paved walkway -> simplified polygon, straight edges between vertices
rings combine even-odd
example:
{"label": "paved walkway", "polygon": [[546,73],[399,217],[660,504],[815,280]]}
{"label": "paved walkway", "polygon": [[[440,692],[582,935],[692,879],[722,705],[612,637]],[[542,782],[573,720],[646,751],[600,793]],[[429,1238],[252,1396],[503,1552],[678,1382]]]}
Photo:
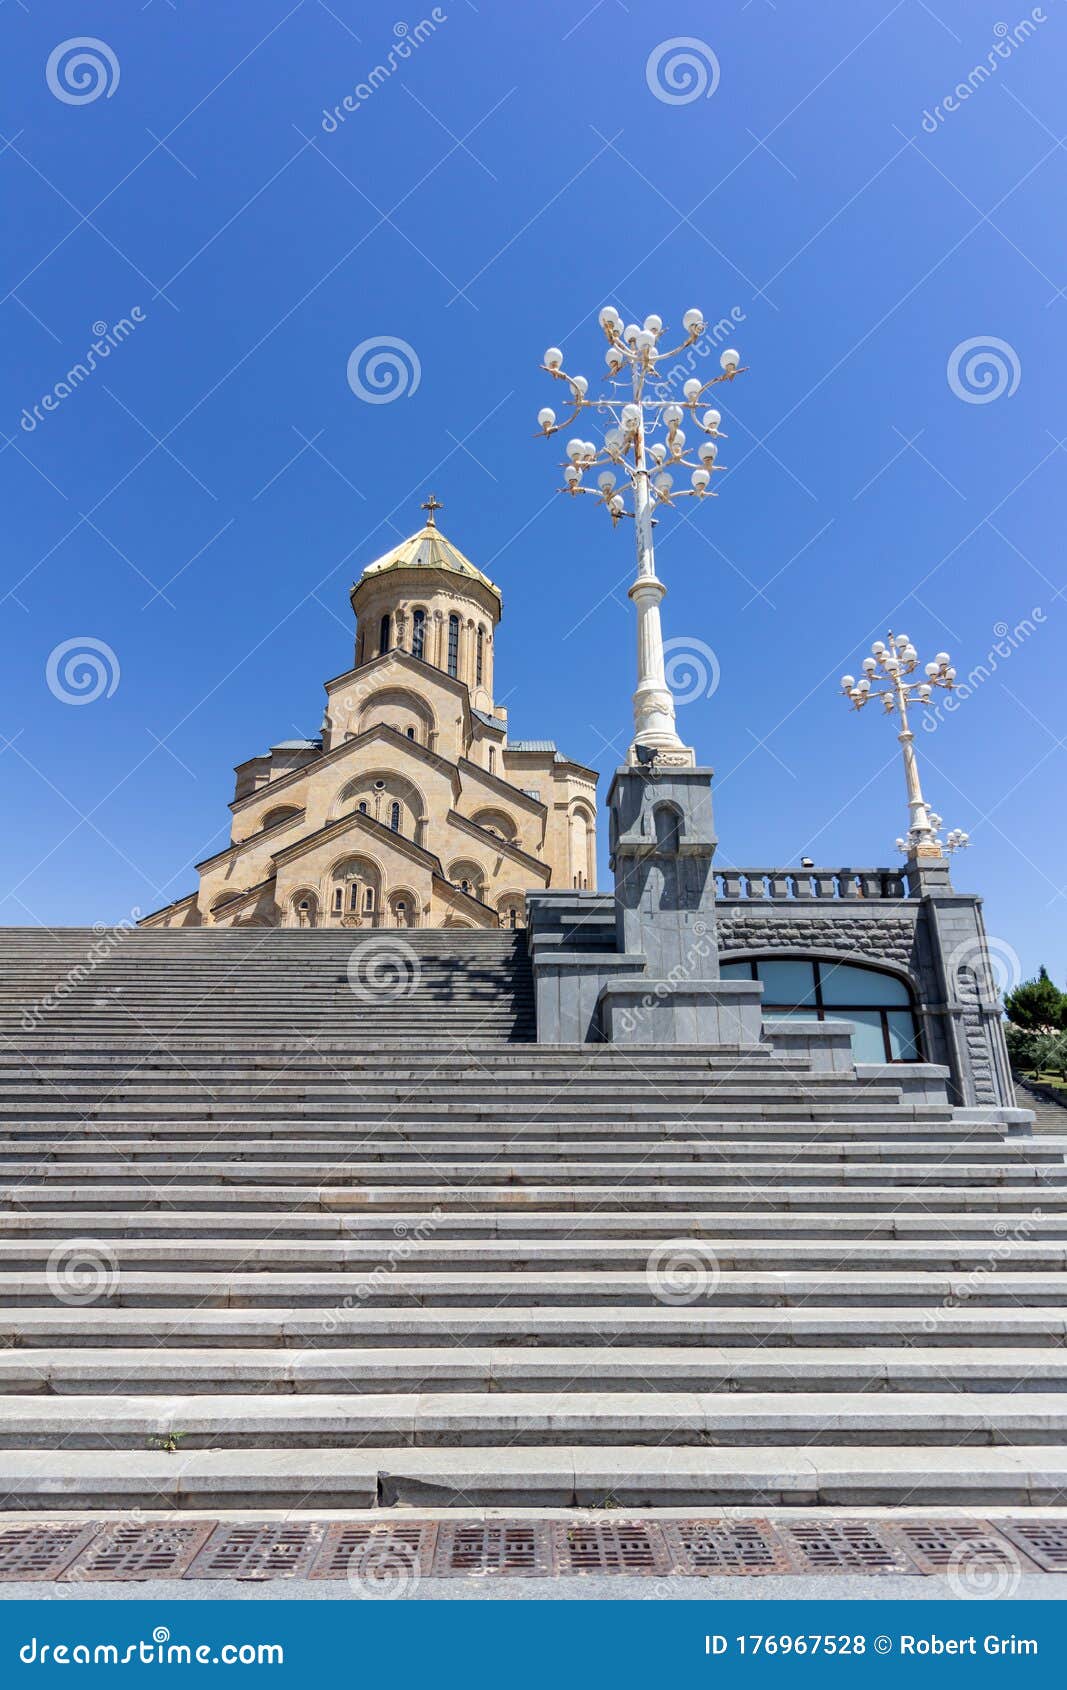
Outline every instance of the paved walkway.
{"label": "paved walkway", "polygon": [[[837,1574],[752,1577],[631,1577],[624,1575],[542,1578],[426,1578],[403,1600],[640,1600],[647,1601],[790,1600],[963,1600],[944,1578]],[[280,1579],[272,1581],[214,1581],[151,1580],[134,1583],[57,1584],[24,1582],[0,1585],[0,1599],[187,1601],[218,1599],[243,1601],[342,1600],[376,1600],[354,1595],[346,1582]],[[1000,1599],[1067,1601],[1067,1574],[1043,1575],[1023,1575],[1016,1588]]]}

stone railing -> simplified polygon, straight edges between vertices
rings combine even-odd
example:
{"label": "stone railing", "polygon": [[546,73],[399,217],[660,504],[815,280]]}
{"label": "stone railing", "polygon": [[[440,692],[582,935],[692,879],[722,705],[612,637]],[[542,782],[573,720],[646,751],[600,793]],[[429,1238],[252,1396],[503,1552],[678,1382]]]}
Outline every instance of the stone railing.
{"label": "stone railing", "polygon": [[717,899],[722,902],[755,902],[773,900],[826,900],[901,899],[910,896],[906,875],[903,870],[882,868],[813,868],[794,869],[764,868],[715,869]]}

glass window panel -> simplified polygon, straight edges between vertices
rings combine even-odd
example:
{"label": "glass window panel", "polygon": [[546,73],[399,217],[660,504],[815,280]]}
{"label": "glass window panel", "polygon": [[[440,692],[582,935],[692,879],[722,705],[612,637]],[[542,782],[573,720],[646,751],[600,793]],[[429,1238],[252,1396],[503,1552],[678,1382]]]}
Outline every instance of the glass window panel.
{"label": "glass window panel", "polygon": [[736,978],[751,979],[751,963],[734,961],[721,964],[720,973],[723,978],[732,979]]}
{"label": "glass window panel", "polygon": [[916,1034],[914,1019],[910,1011],[890,1010],[887,1015],[890,1047],[892,1059],[905,1061],[918,1059],[920,1054]]}
{"label": "glass window panel", "polygon": [[765,984],[764,1002],[770,1004],[795,1005],[813,1005],[815,1001],[814,988],[814,971],[811,962],[796,960],[760,961],[757,965],[758,976]]}
{"label": "glass window panel", "polygon": [[909,1005],[908,989],[902,980],[877,970],[822,961],[820,965],[823,1000],[825,1004],[896,1005]]}
{"label": "glass window panel", "polygon": [[884,1063],[886,1059],[881,1016],[877,1010],[859,1010],[851,1013],[832,1017],[851,1024],[853,1059],[860,1063]]}

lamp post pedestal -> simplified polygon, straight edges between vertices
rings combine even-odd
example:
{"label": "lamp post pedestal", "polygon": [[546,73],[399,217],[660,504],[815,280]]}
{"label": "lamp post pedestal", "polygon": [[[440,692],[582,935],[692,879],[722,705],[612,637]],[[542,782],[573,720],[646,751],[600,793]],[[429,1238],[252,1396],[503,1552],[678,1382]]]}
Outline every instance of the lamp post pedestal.
{"label": "lamp post pedestal", "polygon": [[639,575],[627,594],[634,602],[637,614],[637,658],[638,680],[633,697],[634,743],[629,752],[629,763],[638,763],[635,747],[639,745],[650,747],[658,753],[658,763],[691,768],[695,763],[694,751],[682,742],[676,730],[674,701],[666,681],[659,607],[667,588],[654,574]]}
{"label": "lamp post pedestal", "polygon": [[711,768],[674,764],[651,777],[633,766],[617,769],[608,795],[611,863],[615,879],[616,955],[630,966],[603,979],[596,1002],[597,1024],[606,1042],[639,1045],[759,1045],[762,1031],[762,986],[759,982],[720,978],[713,859],[717,841],[713,820]]}

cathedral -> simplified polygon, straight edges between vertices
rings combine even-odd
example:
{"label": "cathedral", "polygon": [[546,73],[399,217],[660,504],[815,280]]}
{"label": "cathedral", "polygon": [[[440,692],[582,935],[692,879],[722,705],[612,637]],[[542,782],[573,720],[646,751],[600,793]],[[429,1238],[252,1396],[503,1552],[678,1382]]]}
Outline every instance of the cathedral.
{"label": "cathedral", "polygon": [[596,773],[541,739],[510,740],[506,709],[494,703],[494,636],[502,614],[501,592],[436,526],[437,500],[429,497],[426,526],[366,568],[350,592],[356,627],[354,667],[325,683],[326,706],[319,738],[285,740],[237,765],[229,845],[198,865],[199,889],[143,919],[142,926],[429,927],[517,927],[525,924],[525,894],[547,888],[593,890],[596,884]]}

